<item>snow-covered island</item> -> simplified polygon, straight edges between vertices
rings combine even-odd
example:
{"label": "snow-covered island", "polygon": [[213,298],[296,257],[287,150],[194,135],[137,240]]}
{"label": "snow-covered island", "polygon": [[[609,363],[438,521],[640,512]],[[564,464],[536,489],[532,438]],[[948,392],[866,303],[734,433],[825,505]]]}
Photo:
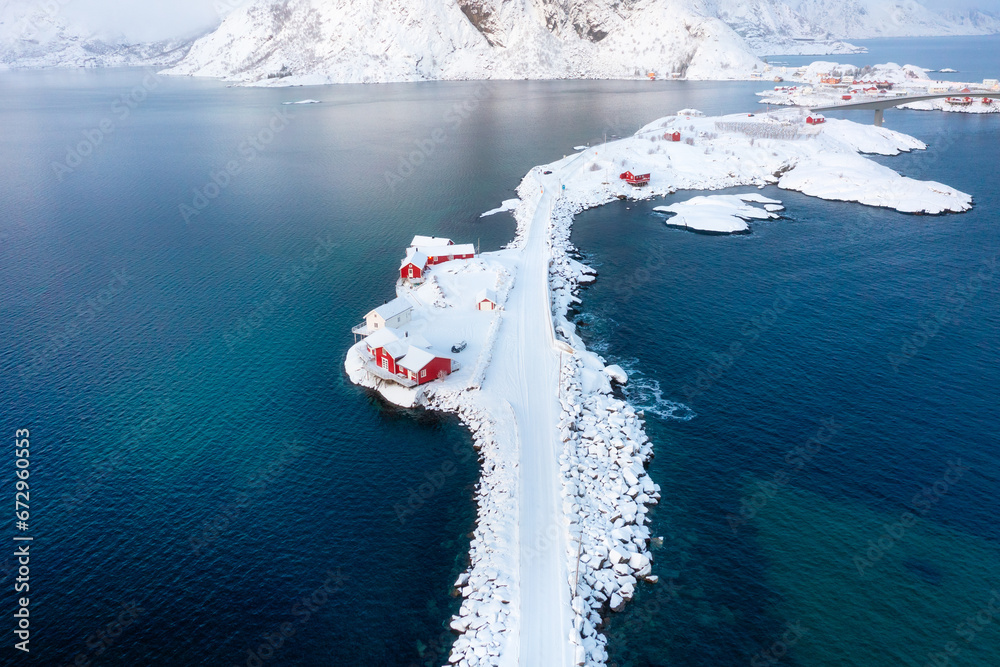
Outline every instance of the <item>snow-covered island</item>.
{"label": "snow-covered island", "polygon": [[[669,196],[679,190],[774,185],[819,197],[930,214],[966,211],[972,197],[940,183],[906,178],[858,153],[889,155],[926,148],[919,140],[887,129],[841,120],[811,125],[794,109],[766,115],[707,117],[686,109],[683,115],[658,119],[627,138],[601,145],[533,169],[522,179],[514,212],[518,231],[511,245],[499,251],[481,254],[445,239],[415,238],[394,275],[397,298],[373,309],[354,333],[367,336],[352,347],[344,364],[353,381],[378,390],[391,402],[456,413],[472,430],[481,464],[477,517],[468,570],[455,582],[464,599],[451,627],[458,633],[449,662],[460,665],[517,665],[527,655],[534,664],[558,666],[607,664],[606,639],[600,632],[603,615],[622,609],[640,585],[656,584],[646,515],[661,493],[644,468],[653,452],[640,413],[612,393],[612,379],[627,381],[622,371],[587,349],[567,315],[583,283],[594,280],[594,271],[571,257],[570,231],[574,216],[585,209],[626,198]],[[743,196],[725,202],[729,214],[755,200],[773,215],[780,205],[774,200]],[[673,208],[681,214],[702,205],[690,202]],[[650,176],[629,185],[624,172]]]}

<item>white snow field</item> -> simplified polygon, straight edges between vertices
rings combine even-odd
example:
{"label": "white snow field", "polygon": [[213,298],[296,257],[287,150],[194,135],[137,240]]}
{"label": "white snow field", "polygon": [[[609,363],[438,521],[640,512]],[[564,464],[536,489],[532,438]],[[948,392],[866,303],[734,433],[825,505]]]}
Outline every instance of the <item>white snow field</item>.
{"label": "white snow field", "polygon": [[[653,449],[645,434],[641,415],[611,393],[611,378],[628,379],[586,347],[566,315],[582,283],[594,280],[593,270],[571,258],[570,229],[576,213],[621,198],[667,196],[681,189],[715,189],[772,184],[824,197],[927,213],[968,210],[972,198],[945,185],[906,178],[859,155],[858,151],[888,155],[925,147],[919,140],[886,129],[835,120],[819,127],[806,126],[796,112],[762,116],[704,117],[689,109],[691,115],[660,118],[628,138],[598,146],[529,171],[517,189],[517,236],[507,248],[466,261],[447,262],[430,268],[428,282],[416,290],[400,287],[400,294],[416,303],[411,327],[441,353],[459,336],[470,344],[459,356],[461,371],[413,390],[374,381],[360,366],[363,342],[353,347],[345,364],[354,382],[377,388],[389,401],[457,413],[472,431],[481,466],[476,526],[470,548],[471,567],[455,582],[464,599],[450,626],[458,633],[449,661],[460,666],[564,667],[607,664],[606,640],[597,629],[603,614],[623,609],[641,580],[656,584],[648,547],[651,536],[644,517],[661,492],[644,471]],[[781,204],[754,194],[705,198],[715,205],[738,211],[750,201],[765,205],[752,217],[777,211]],[[495,285],[499,310],[475,312],[469,302],[480,289]],[[653,175],[647,188],[633,188],[617,177],[624,170]],[[676,129],[693,141],[665,141]],[[687,203],[687,210],[706,205]]]}

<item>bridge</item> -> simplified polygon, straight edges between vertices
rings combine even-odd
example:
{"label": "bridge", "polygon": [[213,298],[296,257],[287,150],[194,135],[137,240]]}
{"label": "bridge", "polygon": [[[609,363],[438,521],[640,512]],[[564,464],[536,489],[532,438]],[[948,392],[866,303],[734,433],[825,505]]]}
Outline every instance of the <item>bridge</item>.
{"label": "bridge", "polygon": [[852,102],[823,106],[808,107],[811,112],[819,112],[845,110],[875,110],[874,124],[880,128],[883,124],[884,109],[916,102],[953,97],[959,97],[986,94],[985,92],[961,93],[953,91],[949,93],[942,94],[922,95],[882,99],[859,102]]}

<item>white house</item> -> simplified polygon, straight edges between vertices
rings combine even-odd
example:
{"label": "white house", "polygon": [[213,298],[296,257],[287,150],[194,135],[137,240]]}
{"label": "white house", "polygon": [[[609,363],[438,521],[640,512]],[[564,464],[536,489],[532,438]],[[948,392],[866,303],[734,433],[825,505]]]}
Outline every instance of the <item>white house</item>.
{"label": "white house", "polygon": [[490,289],[483,289],[477,294],[476,301],[477,309],[481,311],[491,311],[497,309],[497,300],[496,293]]}
{"label": "white house", "polygon": [[365,317],[367,328],[370,333],[386,328],[397,328],[411,321],[412,313],[412,306],[405,298],[398,297],[369,312]]}

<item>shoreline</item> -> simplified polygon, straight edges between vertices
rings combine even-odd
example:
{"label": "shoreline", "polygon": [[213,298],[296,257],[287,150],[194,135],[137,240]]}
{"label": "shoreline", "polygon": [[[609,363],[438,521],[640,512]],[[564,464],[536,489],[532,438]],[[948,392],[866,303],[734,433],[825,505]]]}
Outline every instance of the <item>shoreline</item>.
{"label": "shoreline", "polygon": [[[495,339],[487,350],[482,383],[458,389],[428,386],[420,405],[457,414],[471,430],[480,455],[481,475],[477,495],[477,520],[470,552],[471,567],[455,582],[465,599],[450,625],[458,634],[449,661],[461,665],[515,665],[528,654],[547,665],[606,665],[606,639],[599,631],[604,613],[623,610],[641,579],[654,584],[645,514],[661,495],[645,470],[653,451],[640,415],[626,402],[614,397],[606,361],[586,347],[567,316],[583,283],[594,281],[594,271],[572,257],[571,228],[577,213],[624,197],[636,199],[673,194],[678,190],[774,185],[818,197],[895,208],[903,212],[961,212],[971,207],[971,197],[939,183],[910,180],[859,155],[861,151],[886,155],[927,147],[910,136],[845,121],[831,122],[829,135],[796,133],[780,139],[749,137],[740,129],[711,137],[714,122],[735,125],[740,116],[706,119],[689,109],[690,116],[660,118],[627,138],[598,146],[530,170],[517,189],[520,199],[513,212],[518,225],[514,240],[500,253],[511,264],[514,283],[501,311]],[[640,191],[609,175],[624,167],[654,173],[650,184]],[[698,144],[660,144],[659,134],[676,121]],[[825,188],[823,178],[846,168],[861,168],[863,188],[857,180]],[[718,146],[729,147],[720,154],[694,161],[696,154],[712,155]]]}

